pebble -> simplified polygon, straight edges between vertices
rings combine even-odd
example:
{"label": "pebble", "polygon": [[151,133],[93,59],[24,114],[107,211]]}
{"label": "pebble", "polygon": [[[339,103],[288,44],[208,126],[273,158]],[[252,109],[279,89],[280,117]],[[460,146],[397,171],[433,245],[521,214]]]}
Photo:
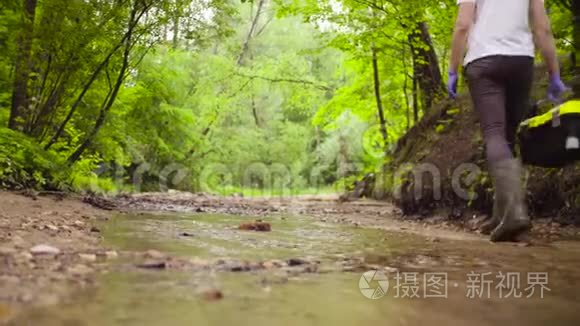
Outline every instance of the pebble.
{"label": "pebble", "polygon": [[308,262],[302,259],[296,258],[292,258],[287,261],[288,266],[297,266],[307,264]]}
{"label": "pebble", "polygon": [[274,269],[280,268],[284,266],[286,264],[282,263],[284,262],[273,260],[269,261],[266,261],[262,263],[262,265],[264,268],[269,270]]}
{"label": "pebble", "polygon": [[60,249],[57,248],[52,246],[46,245],[42,244],[44,245],[39,245],[35,246],[30,249],[30,253],[35,254],[51,254],[56,255],[60,253]]}
{"label": "pebble", "polygon": [[217,301],[223,299],[223,294],[220,290],[216,289],[210,289],[212,290],[207,290],[202,293],[202,297],[206,300],[211,301]]}
{"label": "pebble", "polygon": [[54,226],[55,225],[47,224],[49,225],[45,225],[44,228],[45,229],[47,229],[53,231],[58,231],[58,227]]}
{"label": "pebble", "polygon": [[137,267],[147,269],[164,269],[168,267],[168,266],[166,262],[144,262],[146,263],[138,264]]}
{"label": "pebble", "polygon": [[83,260],[88,262],[92,262],[96,261],[96,257],[97,258],[95,254],[85,254],[81,253],[80,255],[79,253],[79,257]]}
{"label": "pebble", "polygon": [[79,220],[76,220],[72,223],[76,226],[78,227],[82,227],[86,224],[85,223]]}

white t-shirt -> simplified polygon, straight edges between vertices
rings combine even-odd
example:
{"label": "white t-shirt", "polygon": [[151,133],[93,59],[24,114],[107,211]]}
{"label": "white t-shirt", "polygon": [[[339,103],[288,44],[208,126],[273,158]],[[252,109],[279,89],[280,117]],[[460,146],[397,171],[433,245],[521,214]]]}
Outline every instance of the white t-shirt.
{"label": "white t-shirt", "polygon": [[477,59],[488,56],[495,55],[524,56],[529,56],[534,57],[534,43],[529,21],[530,7],[530,0],[458,0],[458,4],[465,3],[476,3],[476,8],[475,21],[469,34],[468,47],[468,51],[464,61],[465,65]]}

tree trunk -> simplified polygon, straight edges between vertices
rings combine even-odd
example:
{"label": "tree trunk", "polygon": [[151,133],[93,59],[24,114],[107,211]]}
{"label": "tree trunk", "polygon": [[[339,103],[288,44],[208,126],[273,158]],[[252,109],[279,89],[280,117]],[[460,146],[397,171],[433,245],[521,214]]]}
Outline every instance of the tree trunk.
{"label": "tree trunk", "polygon": [[60,137],[64,131],[66,126],[73,116],[79,106],[82,102],[85,96],[91,88],[93,84],[96,80],[102,71],[109,63],[112,57],[122,46],[124,42],[126,42],[128,36],[130,32],[127,32],[123,38],[108,54],[99,64],[87,82],[83,87],[81,92],[75,101],[72,105],[67,115],[60,125],[56,132],[49,142],[45,145],[45,150],[48,150]]}
{"label": "tree trunk", "polygon": [[402,43],[402,56],[401,58],[404,71],[404,80],[403,91],[405,99],[406,111],[406,130],[407,132],[410,128],[410,104],[408,90],[409,70],[408,72],[406,53],[406,45]]}
{"label": "tree trunk", "polygon": [[580,97],[580,80],[578,80],[580,77],[580,66],[578,62],[580,59],[580,0],[573,0],[571,8],[572,8],[573,24],[573,34],[574,52],[572,58],[573,67],[572,67],[574,75],[575,82],[573,84],[573,89],[575,98]]}
{"label": "tree trunk", "polygon": [[414,72],[413,77],[412,85],[413,91],[412,89],[413,103],[413,110],[414,124],[417,124],[418,122],[419,103],[418,100],[418,78],[416,74]]}
{"label": "tree trunk", "polygon": [[112,106],[116,100],[119,91],[125,79],[127,71],[129,67],[129,59],[131,51],[133,47],[132,38],[134,30],[140,18],[147,10],[145,7],[141,15],[137,16],[137,3],[135,3],[129,19],[128,28],[125,39],[123,56],[121,68],[120,68],[116,82],[101,109],[92,131],[87,136],[83,143],[76,149],[74,153],[69,156],[68,161],[71,165],[78,161],[84,152],[92,143],[94,139],[102,127],[105,121],[105,119]]}
{"label": "tree trunk", "polygon": [[249,43],[251,40],[253,36],[260,18],[266,0],[260,0],[258,3],[256,14],[253,19],[252,22],[251,26],[245,41],[242,47],[242,49],[237,61],[237,65],[242,65],[245,57],[249,48]]}
{"label": "tree trunk", "polygon": [[252,95],[252,101],[251,105],[252,109],[252,112],[256,126],[259,128],[261,128],[261,124],[256,105],[254,97],[254,95]]}
{"label": "tree trunk", "polygon": [[445,87],[443,83],[437,55],[435,52],[427,24],[419,21],[414,32],[409,35],[409,41],[412,53],[414,65],[414,72],[420,89],[422,94],[422,104],[424,111],[428,110],[436,100],[444,97],[445,91]]}
{"label": "tree trunk", "polygon": [[28,91],[28,83],[31,67],[31,55],[35,16],[36,14],[37,0],[23,0],[24,10],[22,29],[18,44],[19,43],[15,66],[14,80],[11,111],[9,122],[9,128],[15,130],[19,129],[20,120],[24,115],[24,110],[26,110],[29,104]]}
{"label": "tree trunk", "polygon": [[376,50],[372,45],[372,62],[373,70],[374,90],[378,113],[380,124],[380,129],[384,142],[384,151],[386,156],[388,144],[388,136],[382,101],[381,97],[380,86],[380,79],[378,66],[378,62]]}
{"label": "tree trunk", "polygon": [[180,23],[180,17],[178,13],[176,12],[173,17],[173,33],[172,46],[174,50],[178,48],[179,44]]}
{"label": "tree trunk", "polygon": [[141,18],[148,9],[144,8],[142,13],[129,24],[127,32],[123,36],[116,45],[116,46],[111,49],[107,55],[99,64],[95,69],[87,82],[83,87],[80,94],[72,105],[67,115],[60,125],[57,131],[46,145],[44,149],[47,150],[51,148],[61,136],[64,131],[66,126],[69,122],[82,102],[85,96],[91,88],[93,84],[97,79],[100,74],[107,66],[117,51],[122,48],[125,43],[132,35],[134,29]]}

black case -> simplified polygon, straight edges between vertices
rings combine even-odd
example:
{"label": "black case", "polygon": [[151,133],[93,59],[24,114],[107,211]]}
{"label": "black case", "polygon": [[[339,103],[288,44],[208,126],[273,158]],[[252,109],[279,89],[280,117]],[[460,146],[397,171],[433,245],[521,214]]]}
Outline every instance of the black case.
{"label": "black case", "polygon": [[550,168],[558,168],[580,160],[580,148],[567,148],[567,145],[574,145],[580,138],[580,101],[575,100],[567,102],[545,114],[539,115],[525,121],[520,126],[518,137],[519,147],[522,160],[525,164]]}

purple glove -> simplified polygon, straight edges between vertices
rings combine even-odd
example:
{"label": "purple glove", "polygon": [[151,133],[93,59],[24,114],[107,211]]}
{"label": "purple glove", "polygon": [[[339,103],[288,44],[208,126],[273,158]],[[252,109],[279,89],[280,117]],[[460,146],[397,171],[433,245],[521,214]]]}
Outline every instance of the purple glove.
{"label": "purple glove", "polygon": [[458,73],[456,72],[449,71],[448,78],[448,82],[447,86],[448,94],[451,99],[456,99],[457,95]]}
{"label": "purple glove", "polygon": [[562,81],[559,74],[555,74],[550,77],[550,81],[548,89],[548,99],[553,102],[560,102],[560,98],[563,93],[568,90],[568,89]]}

